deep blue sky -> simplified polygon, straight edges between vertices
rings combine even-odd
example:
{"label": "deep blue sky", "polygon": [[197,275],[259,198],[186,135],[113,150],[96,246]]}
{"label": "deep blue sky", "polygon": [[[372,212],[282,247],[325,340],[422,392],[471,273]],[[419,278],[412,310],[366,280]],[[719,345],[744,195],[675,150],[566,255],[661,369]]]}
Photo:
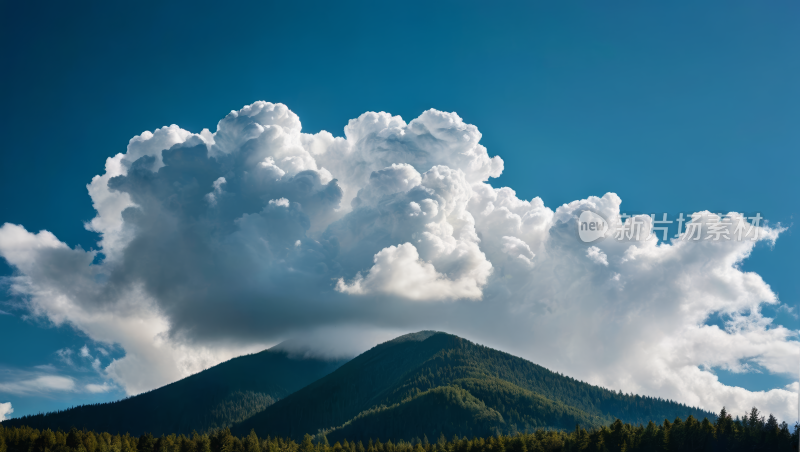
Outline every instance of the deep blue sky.
{"label": "deep blue sky", "polygon": [[[124,151],[130,137],[172,123],[195,132],[210,128],[229,111],[258,100],[286,103],[299,116],[307,133],[324,129],[340,136],[348,120],[370,110],[391,112],[410,120],[429,108],[456,112],[483,132],[483,144],[506,161],[505,173],[492,184],[512,186],[522,198],[541,196],[548,207],[610,191],[620,194],[626,213],[692,212],[697,210],[757,212],[772,222],[792,226],[798,214],[800,125],[800,6],[795,2],[463,2],[194,2],[188,5],[174,2],[1,2],[0,13],[2,64],[0,91],[0,221],[21,224],[31,231],[47,229],[71,246],[94,247],[98,238],[82,226],[95,215],[85,187],[94,175],[103,173],[105,158]],[[24,312],[5,307],[12,315],[0,315],[0,369],[24,370],[36,365],[60,365],[54,352],[62,347],[81,347],[88,340],[66,327],[50,328],[20,317]],[[797,277],[798,236],[793,225],[771,249],[762,245],[743,267],[761,274],[785,303],[794,306],[800,301]],[[12,401],[17,415],[119,397],[120,392],[97,396],[26,397],[0,393],[0,402]],[[719,374],[722,381],[758,391],[787,383],[784,376]],[[800,321],[781,311],[776,321],[797,330]],[[2,262],[2,275],[11,272]]]}

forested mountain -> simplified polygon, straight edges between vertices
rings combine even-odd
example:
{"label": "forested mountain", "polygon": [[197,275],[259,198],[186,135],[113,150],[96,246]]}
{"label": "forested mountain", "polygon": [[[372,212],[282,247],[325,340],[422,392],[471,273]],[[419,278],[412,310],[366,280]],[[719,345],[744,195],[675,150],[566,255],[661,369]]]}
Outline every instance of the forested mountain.
{"label": "forested mountain", "polygon": [[201,432],[230,426],[244,420],[290,394],[331,372],[343,364],[346,360],[329,361],[289,356],[280,345],[259,353],[238,357],[196,374],[152,391],[111,403],[80,406],[62,411],[7,420],[1,424],[6,427],[23,425],[41,429],[61,429],[68,430],[72,427],[114,433],[127,433],[138,435],[147,432],[157,435],[175,433],[190,433],[194,430]]}
{"label": "forested mountain", "polygon": [[247,436],[253,428],[258,435],[302,439],[304,435],[324,433],[332,440],[404,439],[475,436],[482,437],[545,429],[572,430],[577,423],[587,429],[609,424],[616,419],[636,424],[679,418],[715,419],[715,415],[671,401],[623,394],[584,383],[550,371],[529,361],[444,333],[426,331],[403,336],[377,346],[348,362],[293,358],[276,348],[234,359],[154,391],[111,403],[82,406],[59,412],[7,420],[2,426],[26,426],[42,429],[82,429],[139,435],[202,432],[230,427],[234,434]]}
{"label": "forested mountain", "polygon": [[455,435],[471,437],[530,431],[539,428],[574,429],[577,423],[585,427],[598,427],[618,419],[636,424],[690,417],[715,419],[714,414],[666,400],[624,394],[587,384],[551,371],[523,359],[448,334],[428,331],[406,335],[377,346],[345,364],[332,373],[274,404],[232,428],[233,434],[246,435],[252,428],[260,437],[268,435],[301,439],[305,433],[325,432],[331,441],[339,439],[364,440],[375,438],[408,439],[425,436],[432,438]]}

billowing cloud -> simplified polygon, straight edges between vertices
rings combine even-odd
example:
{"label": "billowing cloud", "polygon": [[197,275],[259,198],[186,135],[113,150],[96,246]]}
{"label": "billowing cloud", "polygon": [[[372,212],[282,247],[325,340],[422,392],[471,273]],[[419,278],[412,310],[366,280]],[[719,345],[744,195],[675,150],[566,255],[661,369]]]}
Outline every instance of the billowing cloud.
{"label": "billowing cloud", "polygon": [[4,403],[0,403],[0,421],[2,421],[10,418],[9,416],[12,414],[14,410],[13,411],[12,405],[9,401]]}
{"label": "billowing cloud", "polygon": [[601,249],[596,246],[592,246],[587,249],[586,255],[589,259],[594,262],[606,266],[608,266],[607,256]]}
{"label": "billowing cloud", "polygon": [[[774,245],[782,229],[764,224],[747,230],[743,240],[645,240],[652,226],[650,216],[628,217],[621,214],[622,199],[612,192],[550,209],[538,198],[522,201],[511,188],[493,188],[488,181],[503,171],[503,160],[488,154],[477,128],[455,114],[429,110],[410,122],[386,113],[366,113],[348,123],[341,138],[326,132],[303,134],[299,118],[284,105],[258,102],[226,116],[213,132],[192,133],[173,125],[132,138],[126,151],[106,160],[106,171],[87,186],[97,214],[85,227],[100,234],[97,251],[71,248],[47,231],[32,232],[17,224],[0,227],[0,254],[16,269],[9,286],[34,315],[77,328],[98,343],[119,346],[126,354],[100,370],[131,394],[157,387],[242,353],[255,351],[290,336],[306,338],[289,346],[294,353],[340,355],[364,349],[399,332],[430,328],[449,331],[520,355],[555,370],[611,388],[674,399],[716,411],[723,405],[741,413],[754,404],[787,420],[796,410],[796,386],[757,392],[726,386],[711,371],[715,368],[746,372],[752,364],[772,373],[791,373],[797,349],[796,334],[763,315],[760,307],[781,302],[760,276],[739,268],[760,240]],[[607,220],[612,229],[627,228],[626,236],[585,243],[578,238],[578,218],[587,209]],[[693,222],[703,235],[719,233],[702,212]],[[706,325],[711,315],[724,317],[724,327]],[[85,346],[79,354],[101,368]],[[109,386],[92,384],[83,389],[98,393]]]}

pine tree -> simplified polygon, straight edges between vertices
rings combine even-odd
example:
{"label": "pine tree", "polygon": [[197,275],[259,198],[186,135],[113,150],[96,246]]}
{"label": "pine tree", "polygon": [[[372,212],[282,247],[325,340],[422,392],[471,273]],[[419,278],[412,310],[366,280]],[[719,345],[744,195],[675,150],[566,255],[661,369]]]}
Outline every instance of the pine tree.
{"label": "pine tree", "polygon": [[251,429],[250,433],[243,443],[244,448],[244,452],[261,452],[260,447],[260,443],[255,431]]}
{"label": "pine tree", "polygon": [[66,446],[73,450],[77,450],[81,446],[81,442],[82,436],[80,431],[73,427],[68,434],[66,440]]}
{"label": "pine tree", "polygon": [[58,444],[56,436],[50,429],[42,431],[38,438],[34,442],[38,451],[45,452],[49,452],[54,449],[55,449]]}
{"label": "pine tree", "polygon": [[154,452],[155,446],[155,440],[152,434],[147,433],[140,436],[138,442],[137,448],[138,452]]}
{"label": "pine tree", "polygon": [[121,452],[137,452],[136,445],[136,440],[129,435],[127,434],[121,438]]}
{"label": "pine tree", "polygon": [[195,432],[193,439],[194,444],[195,442],[195,452],[211,452],[210,441],[207,435],[199,435]]}
{"label": "pine tree", "polygon": [[513,449],[516,452],[527,452],[527,447],[523,436],[518,434],[515,438]]}
{"label": "pine tree", "polygon": [[316,452],[316,449],[312,441],[312,437],[308,434],[305,434],[304,438],[299,448],[299,452]]}
{"label": "pine tree", "polygon": [[85,433],[83,437],[83,444],[87,452],[96,452],[98,445],[97,439],[95,433],[90,431]]}
{"label": "pine tree", "polygon": [[328,452],[330,447],[326,436],[324,432],[320,432],[317,436],[317,448],[319,452]]}

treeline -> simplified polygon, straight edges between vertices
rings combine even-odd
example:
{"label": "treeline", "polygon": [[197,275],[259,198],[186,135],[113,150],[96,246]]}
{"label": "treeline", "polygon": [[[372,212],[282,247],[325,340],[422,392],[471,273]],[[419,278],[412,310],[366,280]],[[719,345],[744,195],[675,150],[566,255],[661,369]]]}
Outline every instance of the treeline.
{"label": "treeline", "polygon": [[231,435],[230,429],[220,429],[210,434],[168,435],[156,437],[148,433],[137,437],[128,434],[120,435],[73,429],[69,432],[35,429],[27,426],[3,428],[0,424],[0,452],[570,452],[574,451],[625,452],[643,451],[652,452],[715,452],[786,451],[797,450],[799,427],[795,426],[793,434],[785,422],[779,423],[772,414],[766,419],[754,407],[750,413],[734,420],[724,409],[713,423],[706,418],[700,422],[690,415],[685,421],[678,418],[673,422],[665,421],[660,426],[650,421],[646,426],[625,424],[618,420],[609,425],[587,430],[578,426],[572,431],[546,430],[468,439],[455,436],[448,441],[442,433],[433,444],[425,436],[408,441],[402,440],[397,442],[374,440],[350,442],[346,439],[331,445],[323,433],[314,436],[306,435],[299,444],[293,440],[271,437],[259,438],[254,431],[242,438]]}
{"label": "treeline", "polygon": [[150,396],[152,392],[114,402],[84,405],[47,413],[23,416],[3,422],[13,426],[27,426],[40,429],[56,429],[60,426],[70,426],[118,432],[122,424],[134,432],[154,431],[158,434],[169,432],[189,433],[195,430],[207,432],[227,427],[244,420],[274,403],[276,399],[270,395],[251,391],[236,391],[225,394],[208,387],[203,393],[203,397],[194,397],[186,395],[182,400],[172,396],[169,404],[162,404]]}

